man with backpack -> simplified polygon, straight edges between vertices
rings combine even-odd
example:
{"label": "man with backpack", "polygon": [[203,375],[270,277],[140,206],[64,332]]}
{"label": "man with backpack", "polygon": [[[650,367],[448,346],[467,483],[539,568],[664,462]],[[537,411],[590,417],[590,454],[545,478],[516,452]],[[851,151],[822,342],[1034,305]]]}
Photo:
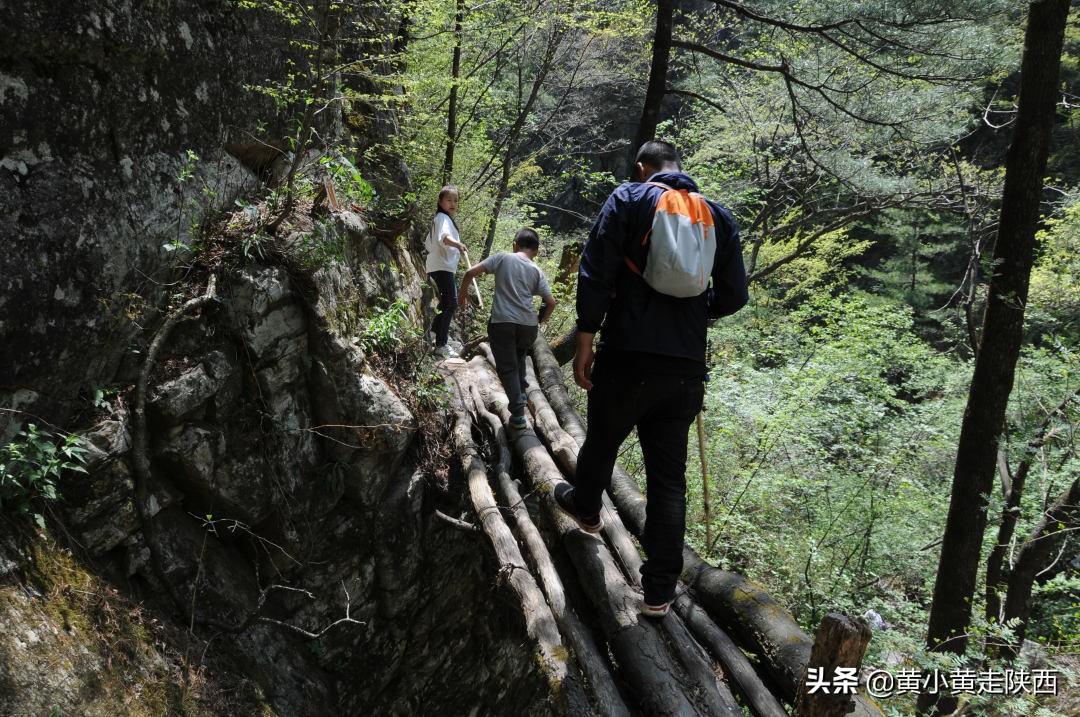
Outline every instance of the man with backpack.
{"label": "man with backpack", "polygon": [[[643,615],[662,618],[668,612],[681,571],[686,509],[685,475],[689,428],[703,405],[706,364],[706,332],[709,321],[738,311],[749,300],[737,226],[728,209],[702,198],[693,179],[682,172],[676,148],[667,142],[649,141],[638,150],[635,167],[641,181],[622,184],[607,199],[585,245],[580,264],[577,297],[577,351],[574,361],[575,382],[588,392],[588,428],[579,454],[574,487],[561,482],[555,492],[557,502],[586,532],[601,531],[600,509],[603,491],[609,487],[619,447],[636,426],[648,478],[646,520],[641,542],[647,557],[641,569],[644,594]],[[601,339],[594,353],[594,338],[599,330]]]}

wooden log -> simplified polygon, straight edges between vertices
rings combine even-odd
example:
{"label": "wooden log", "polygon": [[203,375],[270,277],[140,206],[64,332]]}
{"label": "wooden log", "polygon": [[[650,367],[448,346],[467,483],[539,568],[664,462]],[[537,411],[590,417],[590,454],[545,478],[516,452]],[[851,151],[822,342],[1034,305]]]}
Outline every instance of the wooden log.
{"label": "wooden log", "polygon": [[787,717],[788,713],[779,700],[760,678],[750,661],[738,646],[688,594],[684,593],[677,598],[673,605],[676,612],[684,621],[700,643],[721,662],[729,678],[756,717]]}
{"label": "wooden log", "polygon": [[854,698],[857,693],[858,676],[864,654],[871,637],[870,627],[864,622],[835,612],[826,615],[818,629],[806,673],[800,683],[795,709],[795,717],[842,717],[855,709]]}
{"label": "wooden log", "polygon": [[474,385],[472,393],[478,416],[485,421],[493,433],[499,458],[495,468],[497,475],[497,484],[512,516],[522,542],[540,578],[542,588],[560,629],[573,649],[586,683],[594,698],[595,713],[607,717],[629,717],[630,712],[617,688],[609,665],[589,631],[568,606],[562,581],[537,527],[530,517],[515,483],[509,475],[512,458],[501,419],[485,407],[479,391]]}
{"label": "wooden log", "polygon": [[575,438],[579,445],[585,441],[585,425],[575,409],[567,391],[560,367],[546,342],[538,338],[533,346],[532,357],[536,376],[547,400],[565,431]]}
{"label": "wooden log", "polygon": [[[503,519],[488,482],[486,468],[476,451],[471,434],[471,422],[463,406],[455,406],[457,416],[453,431],[454,446],[466,473],[470,495],[480,526],[491,542],[500,565],[500,574],[520,601],[528,635],[535,641],[537,657],[541,667],[541,671],[557,701],[565,704],[568,679],[572,680],[567,662],[567,653],[552,612],[520,553],[516,540]],[[460,383],[460,374],[456,371],[450,374]]]}
{"label": "wooden log", "polygon": [[577,346],[577,331],[575,326],[562,335],[554,339],[549,343],[549,347],[558,365],[563,365],[571,361],[575,357]]}

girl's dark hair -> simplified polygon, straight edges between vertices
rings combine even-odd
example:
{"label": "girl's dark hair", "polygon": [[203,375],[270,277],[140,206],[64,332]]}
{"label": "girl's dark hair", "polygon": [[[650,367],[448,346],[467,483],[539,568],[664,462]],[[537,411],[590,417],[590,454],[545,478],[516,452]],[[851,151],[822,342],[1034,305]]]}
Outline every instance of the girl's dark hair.
{"label": "girl's dark hair", "polygon": [[456,224],[456,222],[452,216],[442,210],[440,204],[442,199],[451,192],[457,194],[460,198],[460,193],[457,187],[453,185],[445,185],[440,191],[438,197],[436,209],[435,213],[443,212],[449,217],[455,229],[459,229]]}

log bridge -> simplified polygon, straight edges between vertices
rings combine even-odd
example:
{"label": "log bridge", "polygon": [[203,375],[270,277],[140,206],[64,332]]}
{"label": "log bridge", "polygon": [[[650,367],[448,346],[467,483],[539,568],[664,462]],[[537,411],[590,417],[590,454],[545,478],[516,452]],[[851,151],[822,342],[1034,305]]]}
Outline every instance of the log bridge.
{"label": "log bridge", "polygon": [[684,571],[671,614],[659,621],[641,617],[640,554],[634,539],[643,530],[646,500],[628,474],[617,466],[603,510],[604,528],[599,536],[585,533],[554,504],[554,488],[560,480],[573,482],[578,450],[585,437],[584,423],[571,402],[560,366],[542,336],[534,345],[528,371],[529,430],[509,430],[507,403],[489,348],[482,344],[473,359],[451,359],[439,365],[451,394],[453,445],[465,475],[473,517],[497,556],[500,577],[519,601],[538,664],[549,685],[554,713],[624,717],[633,715],[755,717],[818,717],[849,714],[866,717],[883,713],[863,695],[818,695],[808,700],[805,687],[808,667],[858,667],[870,633],[864,629],[837,630],[833,627],[844,616],[829,616],[815,641],[800,628],[789,613],[757,585],[709,564],[684,545]]}

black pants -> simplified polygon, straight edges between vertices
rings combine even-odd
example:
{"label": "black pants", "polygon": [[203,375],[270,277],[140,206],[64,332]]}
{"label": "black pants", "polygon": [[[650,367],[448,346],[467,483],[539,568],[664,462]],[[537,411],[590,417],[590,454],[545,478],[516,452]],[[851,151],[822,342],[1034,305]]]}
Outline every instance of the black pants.
{"label": "black pants", "polygon": [[689,429],[703,405],[705,377],[657,373],[640,364],[629,368],[619,365],[601,352],[594,365],[592,380],[594,385],[588,395],[588,422],[586,438],[578,457],[575,484],[575,502],[583,513],[592,514],[600,511],[603,491],[608,488],[620,446],[636,425],[644,460],[647,480],[646,520],[641,542],[647,558],[641,569],[645,601],[652,605],[672,599],[682,567],[682,548],[685,534],[686,492],[685,472]]}
{"label": "black pants", "polygon": [[439,296],[438,312],[433,320],[430,330],[436,333],[435,346],[445,346],[448,341],[448,336],[452,318],[457,308],[457,297],[456,286],[453,273],[449,271],[435,271],[427,274],[438,290]]}
{"label": "black pants", "polygon": [[527,386],[525,359],[537,336],[538,329],[536,325],[524,325],[512,323],[489,323],[488,331],[492,353],[496,364],[496,369],[508,397],[510,414],[514,416],[523,416],[526,403],[521,397],[525,394]]}

